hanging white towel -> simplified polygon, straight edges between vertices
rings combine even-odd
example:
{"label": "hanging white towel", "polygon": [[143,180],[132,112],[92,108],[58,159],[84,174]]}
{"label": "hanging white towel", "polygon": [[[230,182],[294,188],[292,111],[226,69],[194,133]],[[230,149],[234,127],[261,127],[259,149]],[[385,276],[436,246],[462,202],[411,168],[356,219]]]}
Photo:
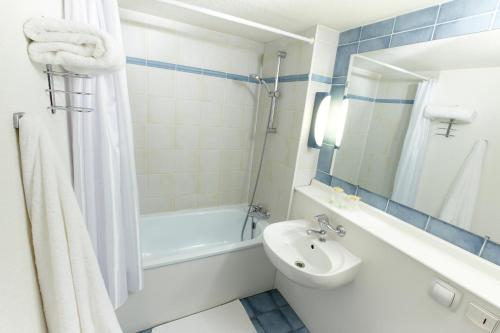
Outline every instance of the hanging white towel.
{"label": "hanging white towel", "polygon": [[448,222],[464,229],[470,230],[473,221],[472,220],[479,191],[482,171],[487,148],[487,140],[478,140],[474,145],[471,151],[465,160],[457,176],[454,180],[446,197],[439,218],[444,221]]}
{"label": "hanging white towel", "polygon": [[433,106],[431,105],[426,107],[424,116],[432,120],[436,120],[440,119],[447,120],[453,119],[457,123],[470,123],[477,117],[477,112],[474,110],[458,106]]}
{"label": "hanging white towel", "polygon": [[27,37],[32,40],[28,48],[28,52],[31,59],[38,63],[45,64],[60,65],[67,70],[75,73],[92,74],[96,74],[116,71],[122,68],[125,63],[125,56],[120,46],[110,35],[87,24],[60,19],[52,18],[30,18],[24,25],[24,32]]}
{"label": "hanging white towel", "polygon": [[37,273],[47,325],[50,333],[108,333],[121,331],[104,285],[97,261],[68,175],[69,171],[65,170],[54,149],[51,139],[40,118],[30,115],[25,115],[20,122],[19,134],[23,183],[27,208],[30,220]]}

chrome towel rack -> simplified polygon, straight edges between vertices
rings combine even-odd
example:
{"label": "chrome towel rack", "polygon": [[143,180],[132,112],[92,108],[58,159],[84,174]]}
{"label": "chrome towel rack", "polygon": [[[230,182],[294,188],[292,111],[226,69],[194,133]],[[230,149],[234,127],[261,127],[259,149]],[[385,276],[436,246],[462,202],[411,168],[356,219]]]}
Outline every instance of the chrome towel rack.
{"label": "chrome towel rack", "polygon": [[[56,89],[54,83],[54,76],[58,76],[66,78],[92,79],[92,76],[88,75],[62,71],[54,71],[52,65],[47,64],[46,68],[43,72],[47,75],[48,89],[45,90],[49,96],[50,105],[46,108],[55,114],[57,110],[61,110],[75,112],[80,112],[85,113],[90,112],[94,110],[93,108],[84,107],[68,106],[57,105],[56,100],[56,94],[72,95],[89,96],[93,94],[89,92],[85,92],[65,90]],[[25,114],[25,112],[18,112],[13,114],[13,127],[17,130],[19,127],[20,120]]]}
{"label": "chrome towel rack", "polygon": [[67,95],[74,95],[89,96],[93,93],[76,91],[62,90],[56,89],[54,85],[54,76],[58,76],[66,78],[70,78],[91,79],[92,77],[88,75],[69,72],[59,71],[54,71],[51,65],[47,64],[44,72],[47,76],[48,85],[48,89],[46,91],[49,95],[50,106],[46,108],[48,108],[52,113],[56,113],[57,110],[71,111],[78,112],[89,112],[93,111],[93,108],[82,107],[68,106],[60,106],[56,104],[56,99],[55,97],[57,93],[61,93]]}

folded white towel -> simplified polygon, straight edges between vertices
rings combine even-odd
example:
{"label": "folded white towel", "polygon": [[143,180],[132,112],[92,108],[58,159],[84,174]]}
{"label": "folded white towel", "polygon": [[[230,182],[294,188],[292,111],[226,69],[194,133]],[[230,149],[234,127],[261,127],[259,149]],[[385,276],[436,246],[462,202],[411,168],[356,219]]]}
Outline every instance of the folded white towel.
{"label": "folded white towel", "polygon": [[122,68],[125,63],[125,57],[121,47],[110,35],[87,24],[60,19],[50,18],[32,18],[24,23],[24,32],[27,37],[32,40],[28,48],[28,52],[31,59],[36,62],[43,64],[61,65],[66,70],[77,73],[90,74],[97,74],[116,71]]}
{"label": "folded white towel", "polygon": [[477,111],[458,106],[434,106],[430,105],[426,107],[424,116],[428,118],[434,120],[441,119],[448,120],[453,119],[457,123],[470,123],[477,117]]}
{"label": "folded white towel", "polygon": [[20,122],[19,134],[23,183],[27,209],[30,219],[34,253],[38,279],[48,331],[52,333],[117,333],[122,332],[109,299],[94,251],[70,180],[69,173],[61,163],[48,132],[44,127],[41,119],[34,115],[25,115]]}

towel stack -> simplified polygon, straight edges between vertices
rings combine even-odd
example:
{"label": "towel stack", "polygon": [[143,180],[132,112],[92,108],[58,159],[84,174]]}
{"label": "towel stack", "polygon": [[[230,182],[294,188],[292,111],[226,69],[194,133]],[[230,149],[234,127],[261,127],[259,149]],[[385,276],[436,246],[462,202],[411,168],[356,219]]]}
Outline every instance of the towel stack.
{"label": "towel stack", "polygon": [[477,117],[477,111],[458,106],[432,106],[430,105],[426,107],[424,114],[426,118],[433,120],[449,120],[453,119],[455,123],[470,123]]}
{"label": "towel stack", "polygon": [[28,47],[28,52],[31,59],[35,62],[43,64],[60,65],[65,69],[72,72],[84,74],[99,74],[118,71],[125,65],[125,56],[119,44],[108,34],[90,25],[61,19],[49,18],[31,18],[24,25],[24,33],[31,41]]}

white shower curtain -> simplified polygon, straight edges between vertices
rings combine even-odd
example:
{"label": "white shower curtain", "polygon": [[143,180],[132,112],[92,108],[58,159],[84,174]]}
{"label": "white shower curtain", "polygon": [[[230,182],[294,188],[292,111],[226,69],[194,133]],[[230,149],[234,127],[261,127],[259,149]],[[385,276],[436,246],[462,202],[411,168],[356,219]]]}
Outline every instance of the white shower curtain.
{"label": "white shower curtain", "polygon": [[[130,293],[142,289],[142,270],[138,232],[138,202],[130,109],[125,70],[119,72],[97,76],[91,80],[71,79],[68,83],[72,90],[95,92],[93,97],[72,97],[71,103],[75,106],[94,107],[95,111],[87,114],[71,113],[71,121],[74,177],[74,186],[100,266],[110,298],[115,308],[123,304]],[[118,40],[121,46],[121,31],[117,0],[64,0],[64,18],[75,21],[89,23],[107,32]]]}
{"label": "white shower curtain", "polygon": [[477,199],[479,193],[481,176],[487,149],[488,142],[482,139],[477,141],[463,163],[447,194],[439,218],[442,220],[450,223],[467,230],[471,230],[472,221]]}
{"label": "white shower curtain", "polygon": [[395,178],[392,196],[392,200],[407,206],[413,206],[415,202],[417,190],[422,172],[427,145],[430,133],[431,121],[424,116],[425,107],[429,104],[432,96],[432,92],[435,85],[434,81],[429,80],[419,83],[413,107],[407,132],[405,138]]}

